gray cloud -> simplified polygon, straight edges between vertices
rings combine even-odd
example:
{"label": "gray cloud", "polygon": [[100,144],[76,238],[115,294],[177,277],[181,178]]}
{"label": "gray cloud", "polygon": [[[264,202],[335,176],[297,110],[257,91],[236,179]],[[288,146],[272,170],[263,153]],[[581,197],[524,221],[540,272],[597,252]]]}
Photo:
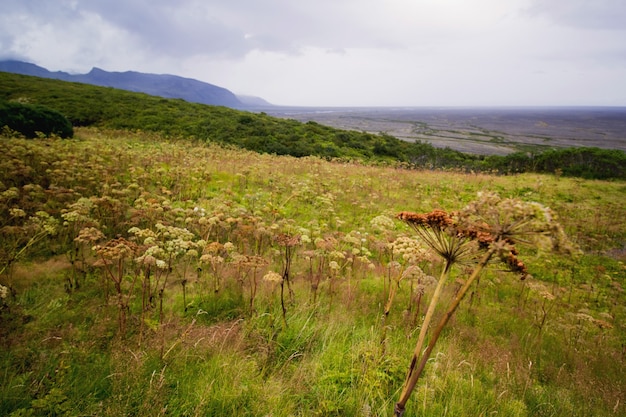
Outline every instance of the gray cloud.
{"label": "gray cloud", "polygon": [[97,66],[110,70],[126,70],[178,74],[221,85],[239,93],[256,94],[278,104],[343,105],[548,104],[622,103],[626,104],[624,32],[626,28],[626,0],[473,0],[392,0],[176,0],[4,0],[0,20],[0,57],[22,59],[56,70],[81,72]]}
{"label": "gray cloud", "polygon": [[297,54],[303,48],[309,46],[327,48],[364,47],[371,44],[388,47],[391,43],[361,20],[355,18],[346,5],[368,6],[368,0],[357,3],[352,0],[335,1],[321,0],[314,2],[297,2],[282,0],[261,1],[255,0],[232,0],[210,1],[186,0],[174,2],[167,0],[114,0],[108,1],[88,0],[77,3],[80,11],[95,13],[111,24],[135,36],[151,50],[176,57],[198,54],[228,56],[232,58],[241,57],[252,50],[261,50]]}
{"label": "gray cloud", "polygon": [[529,13],[534,15],[545,16],[560,24],[581,28],[600,30],[626,30],[626,2],[623,0],[552,0],[548,1],[542,0],[533,0],[528,9]]}

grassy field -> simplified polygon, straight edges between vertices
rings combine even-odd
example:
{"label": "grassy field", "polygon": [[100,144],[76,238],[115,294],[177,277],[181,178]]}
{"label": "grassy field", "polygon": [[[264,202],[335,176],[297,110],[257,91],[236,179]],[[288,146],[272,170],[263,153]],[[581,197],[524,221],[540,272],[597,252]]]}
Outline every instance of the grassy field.
{"label": "grassy field", "polygon": [[[580,253],[564,255],[537,248],[520,248],[520,256],[532,277],[522,280],[498,263],[489,266],[446,326],[406,407],[405,416],[622,416],[626,414],[626,266],[626,182],[596,181],[535,174],[497,176],[328,162],[317,157],[281,157],[180,140],[164,140],[149,134],[77,128],[74,140],[0,138],[1,275],[0,280],[0,415],[19,416],[225,416],[391,416],[399,396],[442,262],[417,239],[413,230],[394,218],[399,211],[460,210],[485,192],[549,206]],[[435,314],[435,323],[467,277],[471,265],[453,266]],[[398,273],[418,265],[424,274],[399,280]],[[389,294],[398,289],[391,305]]]}

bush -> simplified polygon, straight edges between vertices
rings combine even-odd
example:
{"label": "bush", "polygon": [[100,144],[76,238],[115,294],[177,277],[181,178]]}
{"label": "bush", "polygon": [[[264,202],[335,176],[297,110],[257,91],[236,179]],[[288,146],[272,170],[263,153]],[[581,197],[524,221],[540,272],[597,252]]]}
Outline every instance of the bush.
{"label": "bush", "polygon": [[48,137],[53,134],[64,138],[73,137],[73,128],[70,122],[61,114],[49,108],[12,102],[0,102],[0,127],[6,126],[10,129],[18,132],[28,138],[35,138],[41,133]]}

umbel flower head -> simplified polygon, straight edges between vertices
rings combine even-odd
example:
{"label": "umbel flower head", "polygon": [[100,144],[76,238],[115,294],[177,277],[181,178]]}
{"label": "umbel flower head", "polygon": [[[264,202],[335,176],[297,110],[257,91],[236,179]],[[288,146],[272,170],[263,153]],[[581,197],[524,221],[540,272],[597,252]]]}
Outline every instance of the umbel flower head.
{"label": "umbel flower head", "polygon": [[479,193],[477,199],[460,211],[451,213],[439,209],[425,214],[402,212],[396,216],[412,227],[423,241],[450,264],[474,259],[477,253],[491,247],[495,249],[494,253],[511,271],[520,273],[523,279],[527,274],[527,269],[524,263],[518,259],[516,244],[529,245],[572,253],[575,249],[567,239],[560,224],[556,220],[556,215],[548,208],[536,202],[526,202],[516,199],[503,199],[495,193]]}
{"label": "umbel flower head", "polygon": [[[479,193],[478,199],[460,211],[452,214],[439,210],[424,214],[405,212],[400,213],[396,216],[412,227],[423,241],[445,259],[445,266],[425,317],[402,391],[394,409],[394,414],[399,417],[404,414],[405,406],[426,364],[443,329],[478,276],[491,259],[495,258],[505,263],[509,269],[519,273],[523,280],[527,274],[527,269],[524,263],[517,258],[517,243],[539,246],[549,243],[553,250],[568,251],[572,249],[554,215],[549,209],[538,203],[530,203],[515,199],[503,199],[493,193]],[[482,253],[480,259],[473,267],[470,275],[457,292],[450,305],[432,333],[426,349],[422,350],[425,337],[442,285],[451,265],[455,262],[468,258],[478,253]]]}
{"label": "umbel flower head", "polygon": [[503,240],[512,245],[516,244],[533,246],[543,249],[572,254],[578,251],[573,244],[568,240],[556,215],[551,209],[537,202],[525,202],[521,200],[509,198],[503,199],[497,193],[483,192],[478,192],[478,198],[458,213],[459,227],[474,230],[478,233],[488,234],[496,239]]}
{"label": "umbel flower head", "polygon": [[445,260],[448,267],[457,262],[462,262],[468,260],[474,256],[475,251],[473,241],[475,237],[463,231],[457,226],[458,221],[453,214],[438,209],[428,213],[400,212],[397,216],[398,219],[402,220],[414,230],[422,241]]}

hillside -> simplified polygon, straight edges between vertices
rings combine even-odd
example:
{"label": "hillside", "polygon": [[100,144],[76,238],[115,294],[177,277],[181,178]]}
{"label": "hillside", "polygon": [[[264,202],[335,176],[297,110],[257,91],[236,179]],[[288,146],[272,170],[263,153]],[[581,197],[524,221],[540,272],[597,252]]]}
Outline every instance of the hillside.
{"label": "hillside", "polygon": [[266,114],[240,111],[224,107],[202,105],[181,100],[167,99],[115,89],[0,72],[0,99],[21,101],[47,106],[62,113],[76,126],[90,126],[114,129],[125,129],[158,132],[164,136],[190,138],[227,145],[232,145],[259,152],[300,156],[313,155],[330,158],[360,158],[373,160],[404,161],[417,157],[431,161],[428,152],[443,163],[464,159],[469,161],[475,158],[453,151],[437,150],[427,145],[411,144],[389,136],[342,130],[324,126],[314,122],[306,123],[273,117]]}
{"label": "hillside", "polygon": [[133,71],[119,72],[109,72],[95,67],[88,74],[71,74],[59,71],[53,72],[33,64],[19,61],[0,61],[0,71],[19,74],[88,84],[144,93],[165,98],[179,98],[189,102],[230,107],[235,108],[253,107],[242,102],[230,91],[224,88],[196,80],[173,75],[161,74],[150,74]]}
{"label": "hillside", "polygon": [[[163,139],[159,134],[78,127],[72,140],[53,138],[30,140],[0,136],[0,368],[0,416],[121,415],[377,416],[392,417],[423,323],[440,282],[443,287],[433,317],[433,329],[469,278],[478,261],[471,256],[451,265],[446,279],[443,258],[415,230],[395,217],[400,212],[430,213],[431,217],[462,210],[466,220],[486,233],[483,221],[489,221],[493,231],[519,217],[521,229],[547,216],[551,227],[522,237],[515,226],[504,243],[464,244],[456,233],[438,235],[481,258],[486,245],[504,252],[485,268],[444,330],[406,407],[405,417],[547,416],[610,417],[626,414],[626,363],[624,355],[626,312],[625,274],[626,216],[623,181],[598,181],[534,174],[504,176],[410,169],[264,154],[195,141]],[[581,250],[574,251],[561,231]],[[508,246],[520,237],[515,253]],[[557,240],[541,239],[548,232]]]}
{"label": "hillside", "polygon": [[155,132],[164,137],[179,137],[238,147],[263,153],[301,157],[312,155],[330,159],[337,158],[348,160],[356,159],[370,163],[403,164],[407,167],[507,173],[532,172],[558,172],[563,175],[602,179],[613,178],[626,178],[626,153],[621,150],[589,148],[552,149],[543,146],[535,152],[526,146],[522,151],[503,156],[483,156],[459,152],[448,148],[441,149],[419,141],[407,142],[384,133],[379,134],[342,130],[322,125],[313,121],[304,123],[295,120],[272,117],[266,114],[240,111],[224,107],[210,106],[173,99],[168,99],[115,89],[22,75],[0,72],[0,100],[17,101],[46,106],[65,115],[75,127],[87,126],[114,129]]}

